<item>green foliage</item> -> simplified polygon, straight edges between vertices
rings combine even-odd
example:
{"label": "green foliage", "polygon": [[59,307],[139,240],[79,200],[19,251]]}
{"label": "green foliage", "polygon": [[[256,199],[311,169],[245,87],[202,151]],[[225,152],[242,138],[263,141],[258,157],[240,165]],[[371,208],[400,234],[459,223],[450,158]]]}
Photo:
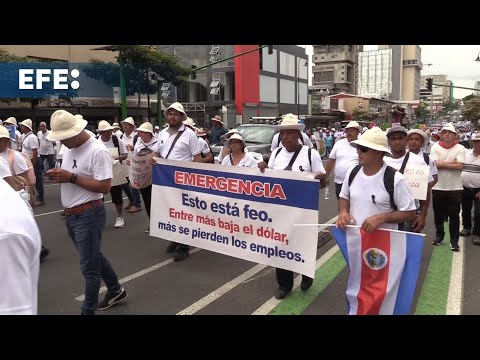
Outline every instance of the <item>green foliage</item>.
{"label": "green foliage", "polygon": [[354,111],[353,109],[352,120],[359,121],[372,121],[373,119],[373,115],[369,113],[362,110],[355,109]]}
{"label": "green foliage", "polygon": [[464,105],[461,111],[462,116],[464,121],[470,121],[475,124],[477,124],[477,120],[479,120],[480,118],[480,97],[476,97],[474,96],[464,103]]}
{"label": "green foliage", "polygon": [[390,127],[389,123],[388,122],[384,122],[384,123],[380,125],[380,128],[385,131],[386,130]]}

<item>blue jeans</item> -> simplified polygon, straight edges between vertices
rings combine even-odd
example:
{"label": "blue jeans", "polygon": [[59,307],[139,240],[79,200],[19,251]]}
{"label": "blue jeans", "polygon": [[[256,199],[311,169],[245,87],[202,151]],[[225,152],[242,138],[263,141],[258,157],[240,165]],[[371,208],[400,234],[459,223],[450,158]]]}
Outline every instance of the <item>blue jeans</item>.
{"label": "blue jeans", "polygon": [[85,299],[82,308],[82,313],[89,314],[94,314],[98,301],[98,294],[102,278],[105,283],[109,292],[115,293],[120,291],[121,287],[116,274],[109,262],[101,252],[101,244],[102,230],[104,229],[106,221],[106,213],[104,205],[92,208],[79,215],[72,215],[66,216],[66,226],[80,257],[80,268],[85,279]]}
{"label": "blue jeans", "polygon": [[35,188],[36,188],[38,200],[42,202],[44,201],[44,196],[43,175],[43,162],[42,162],[40,157],[37,157],[36,163],[31,165],[35,166],[34,167],[34,169],[36,180]]}
{"label": "blue jeans", "polygon": [[128,181],[127,183],[120,185],[122,189],[125,193],[129,199],[129,203],[132,204],[137,207],[141,208],[141,202],[140,193],[138,189],[133,189]]}

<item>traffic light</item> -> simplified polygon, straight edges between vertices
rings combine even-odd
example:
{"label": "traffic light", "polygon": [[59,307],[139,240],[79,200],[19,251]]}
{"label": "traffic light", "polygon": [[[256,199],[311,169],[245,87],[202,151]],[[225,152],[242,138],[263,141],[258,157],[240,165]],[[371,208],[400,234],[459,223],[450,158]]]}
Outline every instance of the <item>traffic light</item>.
{"label": "traffic light", "polygon": [[428,78],[426,79],[427,85],[427,90],[431,92],[432,92],[432,84],[433,80],[432,78]]}
{"label": "traffic light", "polygon": [[269,55],[273,54],[273,45],[267,45],[268,47],[268,53]]}
{"label": "traffic light", "polygon": [[196,78],[196,70],[194,70],[198,67],[194,65],[191,65],[192,70],[191,73],[192,80],[195,80]]}

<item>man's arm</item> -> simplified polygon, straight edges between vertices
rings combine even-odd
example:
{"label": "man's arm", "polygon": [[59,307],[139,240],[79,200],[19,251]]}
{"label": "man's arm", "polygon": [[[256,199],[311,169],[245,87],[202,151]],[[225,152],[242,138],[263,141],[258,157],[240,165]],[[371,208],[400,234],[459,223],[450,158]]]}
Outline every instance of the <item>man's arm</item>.
{"label": "man's arm", "polygon": [[443,169],[458,170],[462,170],[464,164],[459,162],[442,162],[438,161],[434,164],[436,165],[438,169]]}
{"label": "man's arm", "polygon": [[327,162],[326,169],[326,179],[328,184],[329,180],[330,174],[335,165],[336,161],[336,159],[333,159],[329,158]]}
{"label": "man's arm", "polygon": [[[76,175],[76,179],[73,183],[80,187],[92,192],[101,193],[109,193],[111,186],[111,179],[100,180],[96,180],[91,178],[84,177]],[[67,183],[73,180],[72,173],[64,169],[51,169],[47,171],[47,174],[51,180],[52,180],[56,183]]]}
{"label": "man's arm", "polygon": [[355,224],[355,220],[353,218],[349,213],[350,205],[349,200],[347,200],[343,198],[339,198],[339,213],[338,218],[336,222],[336,226],[341,228],[346,229],[347,225],[351,225]]}
{"label": "man's arm", "polygon": [[193,162],[202,162],[202,158],[200,153],[196,155],[193,155]]}

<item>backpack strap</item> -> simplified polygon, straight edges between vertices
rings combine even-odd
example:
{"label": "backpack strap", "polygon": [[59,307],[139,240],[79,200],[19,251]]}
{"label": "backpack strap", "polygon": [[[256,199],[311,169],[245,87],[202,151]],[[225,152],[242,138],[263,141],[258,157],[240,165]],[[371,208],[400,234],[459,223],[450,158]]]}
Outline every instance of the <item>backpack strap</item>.
{"label": "backpack strap", "polygon": [[397,210],[394,199],[394,180],[396,171],[393,167],[389,166],[387,166],[384,175],[384,186],[390,197],[390,203],[392,210],[393,211]]}
{"label": "backpack strap", "polygon": [[112,141],[115,147],[118,149],[119,155],[121,155],[120,152],[119,141],[118,137],[114,134],[112,134]]}
{"label": "backpack strap", "polygon": [[277,149],[280,145],[281,139],[281,137],[280,133],[279,133],[277,145]]}
{"label": "backpack strap", "polygon": [[133,141],[133,145],[134,147],[138,139],[139,135],[137,133],[134,137]]}
{"label": "backpack strap", "polygon": [[312,151],[310,150],[312,150],[309,146],[308,153],[308,158],[310,166],[311,171],[312,169],[312,164],[311,155]]}
{"label": "backpack strap", "polygon": [[350,187],[353,180],[359,171],[361,167],[361,165],[356,165],[352,170],[349,176],[348,182],[348,186]]}
{"label": "backpack strap", "polygon": [[400,173],[403,174],[408,161],[410,152],[406,152],[406,154],[403,161],[401,166],[399,170]]}
{"label": "backpack strap", "polygon": [[276,157],[283,148],[284,147],[276,147],[278,148],[273,151],[276,151],[273,158],[274,161]]}
{"label": "backpack strap", "polygon": [[429,165],[430,159],[429,155],[427,153],[423,152],[423,154],[424,160],[427,165]]}
{"label": "backpack strap", "polygon": [[14,170],[14,154],[15,156],[14,150],[8,149],[7,148],[8,154],[8,162],[11,172],[13,176],[16,176],[16,174]]}

